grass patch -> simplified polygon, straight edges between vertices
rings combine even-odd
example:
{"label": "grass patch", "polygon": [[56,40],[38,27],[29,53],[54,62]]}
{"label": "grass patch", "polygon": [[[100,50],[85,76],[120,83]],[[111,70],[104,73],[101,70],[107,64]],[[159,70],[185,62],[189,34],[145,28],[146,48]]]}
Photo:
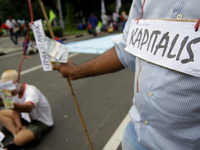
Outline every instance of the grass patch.
{"label": "grass patch", "polygon": [[65,31],[67,34],[68,35],[81,34],[89,32],[86,30],[80,30],[76,29],[78,30],[75,29],[73,30],[65,30]]}

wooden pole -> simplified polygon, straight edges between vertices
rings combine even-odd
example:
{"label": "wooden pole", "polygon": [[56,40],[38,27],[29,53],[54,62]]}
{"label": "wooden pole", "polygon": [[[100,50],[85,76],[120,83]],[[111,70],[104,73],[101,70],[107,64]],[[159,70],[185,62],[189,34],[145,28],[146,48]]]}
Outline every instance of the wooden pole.
{"label": "wooden pole", "polygon": [[[77,109],[81,122],[83,126],[83,128],[84,130],[89,143],[91,150],[93,150],[93,147],[91,141],[89,137],[89,135],[86,128],[81,112],[76,98],[71,82],[67,77],[67,79],[68,83],[71,90],[72,95]],[[44,7],[42,0],[38,0],[42,10],[44,16],[48,26],[50,33],[50,34],[53,40],[54,39],[55,41],[55,37],[53,31],[49,22],[49,20]]]}

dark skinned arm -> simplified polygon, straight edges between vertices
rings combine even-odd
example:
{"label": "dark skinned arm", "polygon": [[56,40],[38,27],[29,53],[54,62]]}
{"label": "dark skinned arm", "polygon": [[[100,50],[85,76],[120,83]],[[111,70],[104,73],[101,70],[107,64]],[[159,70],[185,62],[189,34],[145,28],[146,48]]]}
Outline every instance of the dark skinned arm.
{"label": "dark skinned arm", "polygon": [[14,103],[14,108],[12,109],[18,112],[31,112],[34,107],[35,106],[31,103],[19,104],[21,103]]}
{"label": "dark skinned arm", "polygon": [[67,77],[71,80],[73,80],[77,79],[91,76],[95,76],[104,74],[111,73],[124,69],[124,67],[118,58],[117,54],[116,53],[115,47],[113,47],[98,57],[94,59],[81,64],[76,66],[69,58],[68,61],[69,62],[59,65],[55,65],[53,66],[53,70],[56,70],[60,72],[63,76],[63,77]]}

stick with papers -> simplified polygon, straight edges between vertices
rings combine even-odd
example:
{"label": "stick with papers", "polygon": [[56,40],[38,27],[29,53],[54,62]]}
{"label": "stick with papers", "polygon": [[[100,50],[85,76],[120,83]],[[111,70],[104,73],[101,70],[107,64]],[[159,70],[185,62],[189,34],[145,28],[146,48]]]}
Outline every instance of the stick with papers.
{"label": "stick with papers", "polygon": [[[83,126],[84,130],[90,146],[91,150],[93,150],[93,147],[91,141],[89,137],[89,135],[86,128],[81,112],[77,101],[76,98],[75,93],[74,93],[72,85],[69,79],[67,78],[68,83],[70,87],[73,98],[76,105],[77,110]],[[42,11],[46,21],[49,28],[50,33],[53,40],[54,39],[55,41],[55,37],[54,35],[50,24],[45,10],[43,5],[42,0],[38,0],[40,4]],[[57,53],[55,53],[56,51],[55,49],[53,53],[51,52],[49,52],[53,55]],[[55,56],[56,57],[58,54]]]}

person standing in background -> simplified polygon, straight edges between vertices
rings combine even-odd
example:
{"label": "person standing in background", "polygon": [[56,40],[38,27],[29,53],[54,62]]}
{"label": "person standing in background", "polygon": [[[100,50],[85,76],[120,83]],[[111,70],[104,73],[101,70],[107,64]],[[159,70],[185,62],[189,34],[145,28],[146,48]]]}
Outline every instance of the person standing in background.
{"label": "person standing in background", "polygon": [[16,32],[17,29],[19,28],[14,18],[13,20],[11,16],[8,16],[8,18],[5,23],[8,27],[9,33],[10,33],[10,37],[12,41],[15,45],[16,46],[18,46],[18,36]]}
{"label": "person standing in background", "polygon": [[89,18],[89,22],[91,25],[92,33],[95,37],[97,35],[96,32],[95,28],[96,28],[98,21],[97,17],[92,13],[91,14]]}
{"label": "person standing in background", "polygon": [[109,19],[107,15],[105,14],[107,13],[105,13],[101,15],[102,23],[102,30],[103,32],[107,32],[108,25]]}
{"label": "person standing in background", "polygon": [[115,27],[116,27],[115,30],[116,32],[118,29],[118,22],[119,14],[115,12],[114,11],[112,17]]}
{"label": "person standing in background", "polygon": [[127,20],[128,18],[128,16],[125,11],[122,11],[121,14],[122,25],[121,26],[121,30],[122,32],[124,28]]}

